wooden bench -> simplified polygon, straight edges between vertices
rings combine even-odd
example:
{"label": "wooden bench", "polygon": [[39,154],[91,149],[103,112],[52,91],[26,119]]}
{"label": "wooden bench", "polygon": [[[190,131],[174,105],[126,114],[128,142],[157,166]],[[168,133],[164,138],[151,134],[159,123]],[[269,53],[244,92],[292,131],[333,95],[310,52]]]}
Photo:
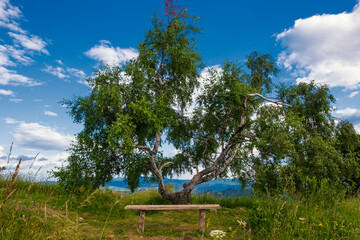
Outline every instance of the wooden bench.
{"label": "wooden bench", "polygon": [[200,232],[204,232],[205,228],[205,210],[215,209],[219,209],[221,205],[215,204],[210,204],[206,205],[127,205],[124,210],[140,210],[140,216],[139,227],[142,232],[144,231],[145,217],[145,212],[149,210],[199,210],[200,214],[200,219],[199,228]]}

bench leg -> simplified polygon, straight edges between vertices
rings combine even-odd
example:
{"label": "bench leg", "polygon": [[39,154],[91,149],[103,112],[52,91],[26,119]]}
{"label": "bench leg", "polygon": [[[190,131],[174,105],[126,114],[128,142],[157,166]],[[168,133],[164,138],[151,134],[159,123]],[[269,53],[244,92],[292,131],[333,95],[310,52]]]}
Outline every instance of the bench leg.
{"label": "bench leg", "polygon": [[145,216],[146,211],[144,210],[140,210],[140,214],[139,229],[143,232],[144,232]]}
{"label": "bench leg", "polygon": [[199,228],[200,232],[204,232],[205,228],[205,209],[201,209],[199,210],[200,212],[200,217]]}

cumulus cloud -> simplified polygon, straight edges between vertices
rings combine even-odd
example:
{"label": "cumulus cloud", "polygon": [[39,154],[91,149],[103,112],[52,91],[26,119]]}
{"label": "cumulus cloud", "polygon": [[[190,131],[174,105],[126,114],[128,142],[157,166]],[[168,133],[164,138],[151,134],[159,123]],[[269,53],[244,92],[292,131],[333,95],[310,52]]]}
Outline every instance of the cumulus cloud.
{"label": "cumulus cloud", "polygon": [[[46,65],[46,68],[42,69],[42,71],[46,72],[55,76],[61,79],[68,78],[71,76],[77,78],[84,79],[86,76],[85,72],[79,69],[66,67],[58,67],[60,66],[54,67],[55,66]],[[61,65],[64,66],[63,62]]]}
{"label": "cumulus cloud", "polygon": [[14,41],[24,47],[24,48],[38,52],[41,52],[47,54],[45,55],[49,55],[49,53],[45,48],[47,44],[46,42],[39,37],[35,35],[32,35],[28,36],[24,34],[19,34],[11,32],[7,33],[13,38],[14,38]]}
{"label": "cumulus cloud", "polygon": [[360,93],[358,92],[360,91],[353,91],[355,92],[351,92],[349,96],[351,98],[352,98]]}
{"label": "cumulus cloud", "polygon": [[346,13],[316,15],[308,18],[296,20],[294,26],[277,35],[277,40],[286,49],[279,54],[278,59],[279,64],[283,66],[291,72],[298,82],[307,82],[314,80],[321,83],[325,83],[332,87],[340,86],[349,89],[356,89],[360,84],[360,6],[359,4],[354,7],[352,12]]}
{"label": "cumulus cloud", "polygon": [[17,73],[16,71],[7,69],[7,68],[0,66],[0,85],[15,85],[34,86],[41,85],[41,83],[39,82],[37,82],[30,78],[23,75]]}
{"label": "cumulus cloud", "polygon": [[360,109],[355,108],[351,108],[349,107],[344,109],[338,110],[336,110],[335,113],[336,115],[342,117],[340,118],[346,119],[352,122],[356,121],[360,121]]}
{"label": "cumulus cloud", "polygon": [[66,68],[66,71],[71,75],[78,78],[85,78],[86,75],[84,71],[74,68]]}
{"label": "cumulus cloud", "polygon": [[35,181],[36,180],[44,180],[49,179],[48,172],[54,169],[54,167],[60,167],[70,154],[65,151],[57,154],[41,154],[41,153],[37,155],[38,152],[34,153],[35,154],[13,156],[9,160],[9,164],[7,164],[8,156],[6,156],[0,152],[0,166],[6,166],[7,170],[12,172],[15,168],[17,164],[20,157],[22,158],[21,168],[20,175],[24,175],[28,178],[36,177]]}
{"label": "cumulus cloud", "polygon": [[199,79],[198,79],[200,84],[198,88],[196,88],[193,95],[192,96],[192,104],[185,110],[185,114],[189,116],[191,116],[192,115],[194,110],[197,106],[196,105],[196,100],[205,90],[205,86],[208,82],[212,76],[211,76],[210,72],[213,71],[219,78],[222,74],[223,70],[220,65],[212,65],[214,66],[206,67],[204,68],[200,74]]}
{"label": "cumulus cloud", "polygon": [[118,65],[127,61],[131,59],[137,58],[138,54],[137,50],[133,48],[120,48],[118,47],[114,48],[109,41],[103,40],[101,42],[100,40],[100,45],[96,45],[84,53],[88,57],[96,60],[105,62],[106,64],[113,65]]}
{"label": "cumulus cloud", "polygon": [[14,96],[14,92],[10,90],[8,90],[0,89],[0,95],[10,96]]}
{"label": "cumulus cloud", "polygon": [[0,156],[4,155],[4,151],[6,149],[2,146],[0,146]]}
{"label": "cumulus cloud", "polygon": [[356,124],[355,126],[354,124],[354,128],[359,135],[360,133],[360,124]]}
{"label": "cumulus cloud", "polygon": [[50,111],[44,111],[44,115],[52,117],[54,117],[58,116],[58,114]]}
{"label": "cumulus cloud", "polygon": [[6,118],[4,119],[7,125],[8,124],[16,124],[21,122],[19,121],[18,121],[12,118]]}
{"label": "cumulus cloud", "polygon": [[9,118],[5,121],[9,124],[15,124],[14,130],[12,134],[15,140],[16,145],[23,147],[27,149],[42,150],[66,150],[69,146],[70,142],[74,140],[73,136],[66,134],[59,133],[55,128],[48,126],[43,125],[40,123],[28,123],[21,121],[17,121]]}
{"label": "cumulus cloud", "polygon": [[70,77],[68,76],[70,75],[66,75],[65,70],[61,67],[55,67],[48,65],[47,65],[45,69],[43,69],[41,70],[57,77],[61,79],[66,78]]}

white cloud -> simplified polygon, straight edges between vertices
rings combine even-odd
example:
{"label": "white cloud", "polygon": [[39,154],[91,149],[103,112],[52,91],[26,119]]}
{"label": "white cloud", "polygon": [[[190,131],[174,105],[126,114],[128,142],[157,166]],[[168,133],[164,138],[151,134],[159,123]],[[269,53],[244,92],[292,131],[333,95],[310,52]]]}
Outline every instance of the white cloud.
{"label": "white cloud", "polygon": [[131,59],[137,58],[138,54],[137,50],[133,48],[120,48],[118,47],[114,48],[109,41],[103,40],[101,42],[100,40],[100,45],[96,45],[89,50],[84,53],[88,57],[96,60],[105,62],[106,64],[113,65],[118,65],[127,61]]}
{"label": "white cloud", "polygon": [[23,99],[15,98],[11,99],[8,100],[16,103],[20,103],[19,102],[23,101]]}
{"label": "white cloud", "polygon": [[212,72],[216,75],[213,77],[221,77],[223,72],[223,70],[220,65],[212,65],[214,66],[206,67],[204,68],[200,74],[200,78],[199,79],[200,85],[198,89],[195,92],[193,99],[193,101],[195,101],[197,97],[205,91],[205,86],[213,76],[211,76],[210,72],[214,71]]}
{"label": "white cloud", "polygon": [[8,90],[0,89],[0,95],[13,96],[14,96],[14,92],[10,90]]}
{"label": "white cloud", "polygon": [[0,45],[0,65],[3,66],[16,66],[16,64],[12,61],[10,60],[10,56],[11,57],[22,64],[26,65],[31,63],[33,61],[30,57],[26,56],[27,52],[26,50],[15,48],[14,46],[8,45]]}
{"label": "white cloud", "polygon": [[[67,67],[66,68],[60,67],[56,67],[48,65],[47,65],[45,69],[42,69],[42,71],[46,72],[55,76],[56,76],[61,79],[68,78],[71,76],[73,77],[80,78],[82,79],[86,77],[86,75],[84,71],[75,68],[71,68]],[[62,65],[64,65],[63,63]]]}
{"label": "white cloud", "polygon": [[17,32],[26,33],[26,31],[25,31],[19,27],[19,24],[14,20],[21,17],[21,12],[19,8],[11,5],[9,1],[10,0],[1,0],[0,3],[0,26],[11,30]]}
{"label": "white cloud", "polygon": [[29,57],[24,55],[28,52],[22,49],[18,49],[14,47],[9,45],[4,45],[7,47],[7,51],[9,55],[10,56],[19,62],[25,65],[29,64],[34,61]]}
{"label": "white cloud", "polygon": [[56,60],[57,63],[61,65],[65,65],[64,64],[61,60]]}
{"label": "white cloud", "polygon": [[353,91],[355,92],[351,92],[349,96],[351,98],[352,98],[360,93],[358,92],[360,91]]}
{"label": "white cloud", "polygon": [[[60,153],[56,154],[41,154],[43,153],[38,154],[36,158],[35,157],[38,152],[38,150],[31,154],[25,156],[23,155],[11,156],[9,160],[9,164],[7,164],[7,160],[8,156],[4,155],[6,153],[0,152],[0,166],[6,165],[7,169],[12,172],[15,168],[18,163],[20,156],[23,160],[21,164],[20,171],[20,175],[26,176],[26,178],[30,178],[36,177],[35,181],[41,181],[48,180],[49,176],[48,172],[54,169],[54,167],[59,167],[62,165],[69,155],[69,153],[64,151]],[[55,179],[50,179],[53,180]]]}
{"label": "white cloud", "polygon": [[[11,5],[9,0],[0,0],[0,26],[12,30],[8,34],[13,40],[14,44],[11,45],[7,44],[0,45],[0,85],[15,85],[32,86],[41,85],[41,84],[28,77],[18,74],[16,70],[12,70],[6,67],[8,66],[17,67],[17,63],[25,65],[29,64],[34,61],[31,57],[37,52],[49,55],[49,52],[44,48],[48,45],[43,39],[20,28],[17,20],[21,18],[22,14],[18,7]],[[6,40],[2,39],[2,43]]]}
{"label": "white cloud", "polygon": [[46,42],[39,37],[35,35],[28,36],[24,34],[19,34],[11,32],[7,33],[13,38],[15,42],[20,44],[21,45],[25,48],[31,50],[44,53],[48,55],[49,55],[49,53],[45,48],[47,44]]}
{"label": "white cloud", "polygon": [[354,128],[359,135],[360,133],[360,124],[356,124],[355,126],[354,124]]}
{"label": "white cloud", "polygon": [[205,85],[208,83],[212,76],[211,76],[210,72],[213,71],[214,71],[215,77],[220,77],[222,74],[223,70],[220,65],[212,65],[214,66],[206,67],[204,68],[200,74],[199,80],[200,86],[196,89],[195,90],[193,95],[192,96],[192,104],[185,110],[185,114],[189,116],[191,116],[196,106],[197,101],[196,100],[205,90]]}
{"label": "white cloud", "polygon": [[15,144],[19,146],[27,149],[40,150],[66,150],[69,146],[70,142],[74,140],[73,136],[66,134],[59,133],[56,129],[49,126],[42,125],[41,123],[27,123],[22,121],[10,120],[6,123],[16,124],[14,131],[12,134],[15,139]]}
{"label": "white cloud", "polygon": [[47,65],[45,69],[42,69],[42,71],[46,72],[55,76],[56,76],[61,79],[66,78],[70,77],[68,76],[70,75],[66,75],[65,70],[61,67],[55,67],[48,65]]}
{"label": "white cloud", "polygon": [[7,125],[8,124],[15,124],[20,123],[20,122],[12,118],[6,118],[4,119]]}
{"label": "white cloud", "polygon": [[58,114],[50,111],[44,111],[44,114],[47,116],[54,117],[58,116]]}
{"label": "white cloud", "polygon": [[74,68],[66,68],[66,71],[71,75],[75,77],[81,78],[85,78],[86,75],[84,71]]}
{"label": "white cloud", "polygon": [[360,109],[352,108],[349,107],[344,109],[338,110],[335,111],[335,115],[337,115],[344,119],[346,119],[352,122],[355,121],[359,121],[360,119]]}
{"label": "white cloud", "polygon": [[5,148],[2,146],[0,146],[0,156],[1,156],[5,154],[4,151]]}
{"label": "white cloud", "polygon": [[15,65],[10,59],[9,55],[8,50],[5,46],[1,45],[0,46],[0,66],[11,66]]}
{"label": "white cloud", "polygon": [[19,74],[15,71],[14,70],[10,70],[1,66],[0,67],[0,85],[17,85],[34,86],[41,85],[41,83],[37,82],[30,78]]}
{"label": "white cloud", "polygon": [[317,15],[304,19],[297,19],[293,27],[277,35],[277,39],[286,49],[278,55],[278,63],[288,69],[297,78],[297,82],[308,82],[312,80],[327,84],[331,87],[339,86],[349,89],[356,89],[360,84],[360,7],[359,4],[354,7],[353,11],[349,13],[345,12],[338,14],[329,14]]}

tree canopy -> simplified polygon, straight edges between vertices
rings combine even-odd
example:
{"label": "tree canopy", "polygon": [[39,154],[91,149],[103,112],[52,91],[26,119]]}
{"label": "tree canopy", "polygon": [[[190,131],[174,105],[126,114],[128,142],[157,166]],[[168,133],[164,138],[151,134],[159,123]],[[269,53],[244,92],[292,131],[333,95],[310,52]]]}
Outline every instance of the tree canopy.
{"label": "tree canopy", "polygon": [[[116,175],[123,175],[133,191],[137,188],[141,175],[159,182],[159,194],[175,203],[190,203],[190,193],[196,185],[216,178],[230,176],[246,182],[255,181],[254,187],[262,191],[280,189],[290,178],[300,191],[305,177],[326,178],[334,182],[346,181],[346,170],[357,162],[349,163],[349,154],[359,149],[359,144],[349,145],[343,142],[353,138],[360,139],[350,124],[336,125],[331,113],[334,99],[327,86],[303,83],[296,85],[274,84],[272,80],[279,71],[271,55],[254,52],[249,55],[245,64],[237,61],[225,61],[220,69],[208,68],[206,74],[199,75],[204,69],[201,57],[196,48],[196,35],[201,32],[196,23],[198,18],[187,13],[187,9],[174,5],[171,0],[166,0],[165,20],[153,15],[153,28],[146,32],[145,39],[138,44],[139,56],[121,66],[103,66],[95,72],[95,76],[87,79],[90,89],[90,95],[63,101],[68,107],[75,122],[84,124],[84,128],[78,135],[70,150],[71,155],[67,160],[68,164],[54,172],[60,184],[70,189],[85,186],[96,188],[110,181]],[[186,172],[193,173],[193,177],[180,192],[169,192],[164,185],[164,177],[182,174]],[[168,144],[174,146],[178,152],[174,157],[161,151],[161,147]],[[351,182],[358,177],[353,173]]]}

